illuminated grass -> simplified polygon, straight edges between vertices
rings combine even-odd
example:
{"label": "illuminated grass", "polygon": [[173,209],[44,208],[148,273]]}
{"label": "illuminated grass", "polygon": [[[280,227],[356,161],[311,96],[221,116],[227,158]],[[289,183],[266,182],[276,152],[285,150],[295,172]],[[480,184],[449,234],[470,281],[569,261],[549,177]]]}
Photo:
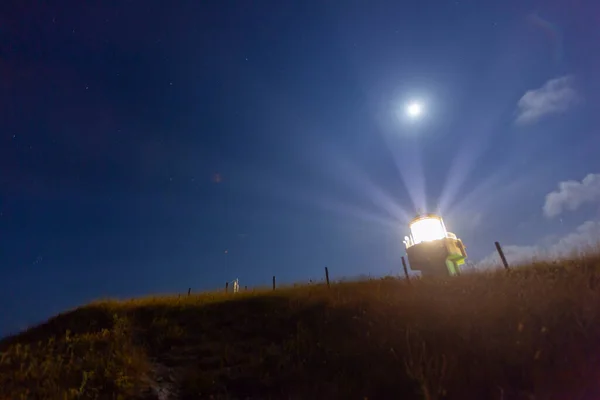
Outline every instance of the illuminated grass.
{"label": "illuminated grass", "polygon": [[160,388],[172,398],[261,399],[305,398],[376,399],[402,398],[407,399],[581,399],[600,398],[600,258],[590,257],[553,264],[540,264],[507,272],[466,275],[446,280],[418,280],[409,285],[395,278],[334,284],[330,288],[320,285],[233,294],[211,293],[198,295],[97,302],[57,316],[46,323],[0,342],[0,399],[156,398]]}

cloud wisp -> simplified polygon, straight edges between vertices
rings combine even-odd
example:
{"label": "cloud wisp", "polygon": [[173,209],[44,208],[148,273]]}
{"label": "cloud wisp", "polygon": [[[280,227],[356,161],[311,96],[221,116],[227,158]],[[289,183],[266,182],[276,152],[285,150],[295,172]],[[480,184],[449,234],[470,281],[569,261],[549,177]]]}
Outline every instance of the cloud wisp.
{"label": "cloud wisp", "polygon": [[[591,251],[597,252],[600,248],[600,219],[591,219],[581,224],[573,231],[561,237],[549,236],[532,245],[523,246],[517,245],[503,245],[503,250],[509,264],[521,264],[535,261],[554,260]],[[574,211],[584,204],[600,201],[600,174],[594,174],[590,173],[581,181],[572,180],[559,182],[558,189],[546,195],[543,211],[544,215],[549,218],[555,217],[566,211]],[[500,264],[500,259],[497,253],[493,252],[476,264],[479,269],[497,268]]]}
{"label": "cloud wisp", "polygon": [[522,125],[529,124],[536,122],[547,115],[564,113],[580,100],[580,96],[574,86],[574,78],[570,75],[548,80],[542,87],[527,91],[521,98],[518,103],[518,114],[515,122]]}
{"label": "cloud wisp", "polygon": [[546,217],[551,218],[555,217],[566,211],[575,211],[582,205],[595,202],[600,202],[600,174],[595,174],[589,173],[581,182],[572,180],[560,182],[558,185],[558,190],[552,192],[546,195],[545,202],[543,208],[543,212]]}
{"label": "cloud wisp", "polygon": [[[549,244],[539,244],[526,246],[512,245],[503,246],[503,251],[509,264],[514,265],[528,263],[533,261],[554,260],[590,250],[596,251],[600,242],[600,221],[588,220],[580,225],[573,231]],[[488,269],[501,266],[501,261],[497,253],[493,252],[476,264],[479,269]]]}

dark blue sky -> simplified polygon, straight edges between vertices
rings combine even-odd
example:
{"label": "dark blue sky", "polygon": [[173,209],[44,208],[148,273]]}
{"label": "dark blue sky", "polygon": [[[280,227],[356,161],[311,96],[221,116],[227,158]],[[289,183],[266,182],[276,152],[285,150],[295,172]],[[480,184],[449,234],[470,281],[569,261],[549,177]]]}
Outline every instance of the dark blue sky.
{"label": "dark blue sky", "polygon": [[[242,285],[269,284],[273,274],[281,283],[321,278],[326,265],[334,278],[364,274],[380,275],[399,271],[407,220],[419,208],[442,212],[449,229],[463,239],[474,263],[490,255],[495,239],[507,245],[510,258],[580,243],[599,227],[600,171],[600,4],[592,0],[502,1],[341,1],[280,2],[122,1],[2,2],[0,17],[0,334],[15,330],[92,299],[218,288],[237,277]],[[418,121],[406,121],[403,105],[414,98],[424,103],[425,112]]]}

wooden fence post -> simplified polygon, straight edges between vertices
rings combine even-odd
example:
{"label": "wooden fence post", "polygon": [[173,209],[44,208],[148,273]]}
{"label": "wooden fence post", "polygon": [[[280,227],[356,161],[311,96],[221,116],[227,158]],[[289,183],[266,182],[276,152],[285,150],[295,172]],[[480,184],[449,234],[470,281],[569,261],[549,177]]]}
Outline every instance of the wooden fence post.
{"label": "wooden fence post", "polygon": [[330,285],[330,281],[329,278],[328,267],[325,267],[325,273],[327,286],[329,289]]}
{"label": "wooden fence post", "polygon": [[228,286],[229,282],[226,282],[225,287],[225,291],[227,294],[228,290]]}
{"label": "wooden fence post", "polygon": [[406,262],[404,256],[401,257],[403,268],[407,282],[411,281],[410,280],[408,273]]}
{"label": "wooden fence post", "polygon": [[503,264],[505,269],[508,270],[509,270],[509,266],[500,244],[496,240],[495,244],[497,251],[498,252]]}
{"label": "wooden fence post", "polygon": [[272,287],[274,291],[276,287],[276,279],[274,275],[272,278]]}
{"label": "wooden fence post", "polygon": [[189,288],[188,291],[188,296],[190,296],[191,290],[191,288]]}

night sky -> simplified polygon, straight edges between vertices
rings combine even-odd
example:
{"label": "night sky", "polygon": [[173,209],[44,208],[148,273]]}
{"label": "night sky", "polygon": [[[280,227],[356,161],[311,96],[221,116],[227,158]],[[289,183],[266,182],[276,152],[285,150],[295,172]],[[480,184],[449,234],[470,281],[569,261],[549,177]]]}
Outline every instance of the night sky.
{"label": "night sky", "polygon": [[[171,1],[6,1],[0,7],[0,335],[18,330],[67,309],[95,299],[215,289],[238,277],[242,286],[269,285],[273,274],[282,284],[322,278],[325,265],[333,278],[399,273],[408,221],[419,210],[442,213],[448,228],[464,240],[472,263],[483,265],[492,259],[496,239],[505,246],[509,261],[579,245],[600,232],[600,4],[596,0],[494,1]],[[423,116],[410,121],[403,110],[410,100],[423,104]]]}

